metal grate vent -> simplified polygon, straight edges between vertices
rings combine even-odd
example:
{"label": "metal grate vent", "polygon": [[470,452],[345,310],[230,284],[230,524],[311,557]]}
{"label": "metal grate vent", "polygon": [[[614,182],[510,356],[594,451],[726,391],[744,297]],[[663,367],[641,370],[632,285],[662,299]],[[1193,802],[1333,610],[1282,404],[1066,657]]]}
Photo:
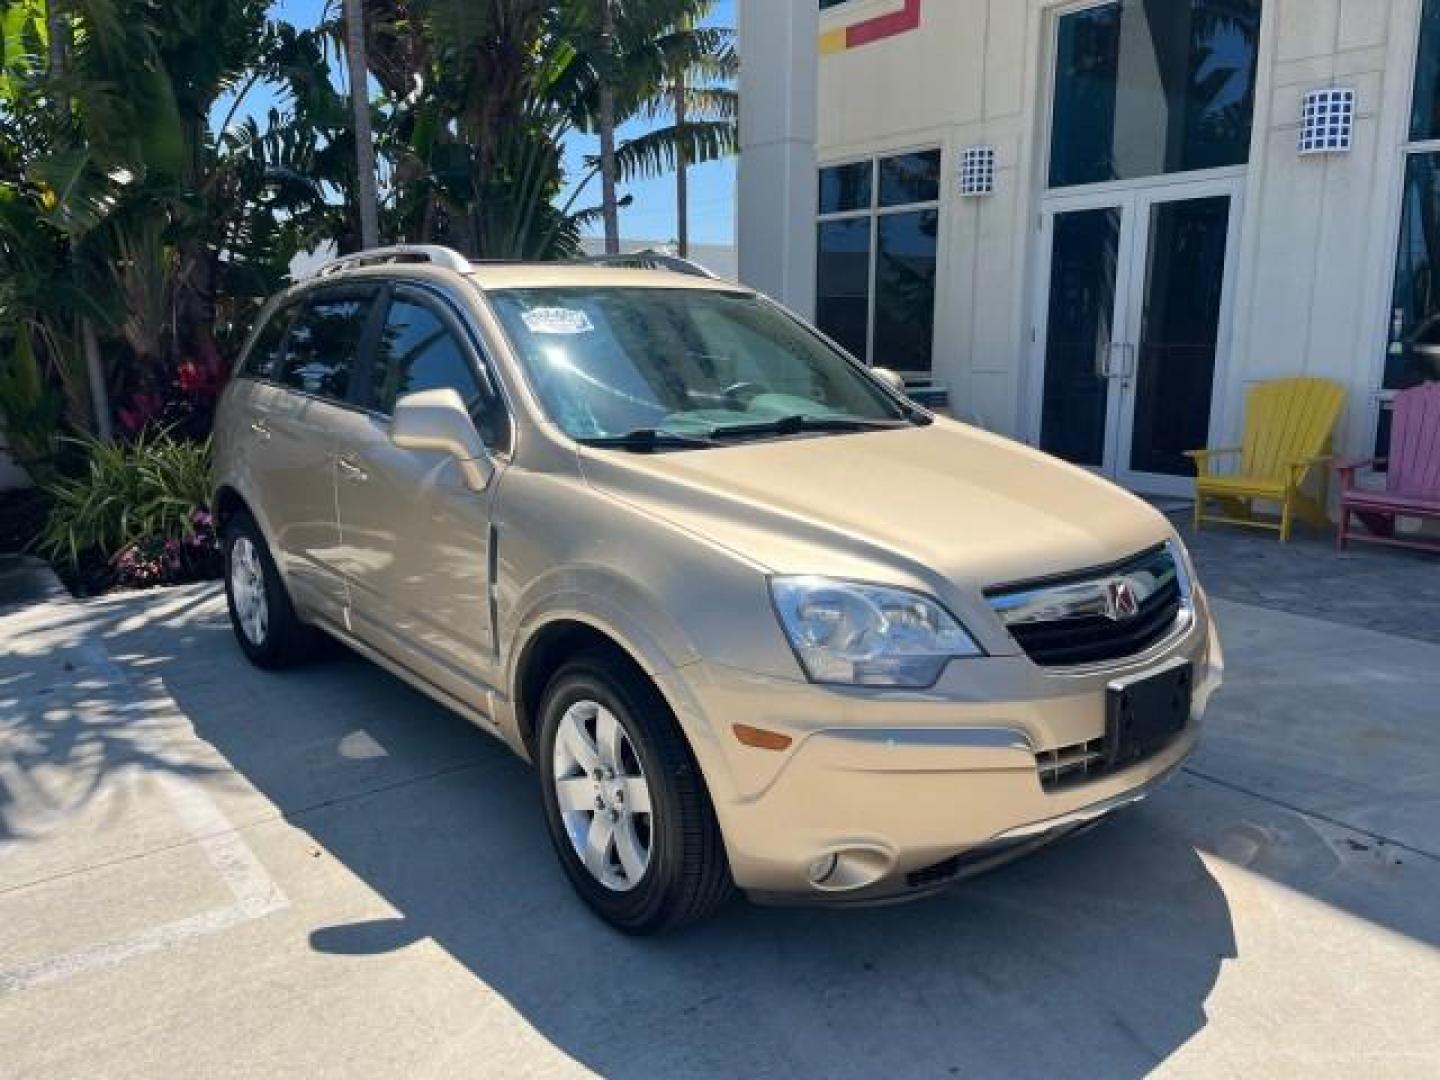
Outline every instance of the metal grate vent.
{"label": "metal grate vent", "polygon": [[1328,88],[1307,93],[1303,99],[1302,118],[1299,148],[1300,155],[1312,155],[1347,152],[1352,149],[1356,92],[1353,88]]}
{"label": "metal grate vent", "polygon": [[997,163],[997,148],[992,145],[980,145],[967,148],[962,153],[960,176],[960,194],[965,197],[979,197],[993,194],[995,187]]}

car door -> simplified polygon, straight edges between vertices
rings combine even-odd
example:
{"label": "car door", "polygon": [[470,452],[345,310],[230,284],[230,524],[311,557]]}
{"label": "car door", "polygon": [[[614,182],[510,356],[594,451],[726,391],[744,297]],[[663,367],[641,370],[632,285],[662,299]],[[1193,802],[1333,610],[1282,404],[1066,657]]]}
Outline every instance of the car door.
{"label": "car door", "polygon": [[[495,685],[497,664],[490,588],[490,509],[503,476],[510,435],[508,413],[474,336],[448,301],[426,287],[397,285],[386,299],[366,380],[367,412],[347,416],[337,444],[337,504],[353,632],[455,696],[467,699]],[[485,492],[475,492],[466,485],[454,459],[443,453],[398,449],[389,438],[389,416],[397,399],[407,394],[442,388],[456,389],[500,467]]]}
{"label": "car door", "polygon": [[254,484],[271,528],[276,557],[301,607],[343,626],[346,604],[344,579],[336,567],[340,537],[335,500],[335,434],[340,421],[353,408],[362,349],[377,290],[373,287],[338,287],[309,293],[296,304],[284,341],[271,365],[268,381],[256,386],[252,400],[252,431],[260,445],[253,465]]}

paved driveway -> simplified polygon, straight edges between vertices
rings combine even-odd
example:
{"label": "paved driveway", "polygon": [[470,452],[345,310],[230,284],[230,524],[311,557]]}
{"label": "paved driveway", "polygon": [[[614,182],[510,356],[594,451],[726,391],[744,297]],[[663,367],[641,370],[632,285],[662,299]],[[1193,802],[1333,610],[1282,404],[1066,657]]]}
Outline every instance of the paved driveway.
{"label": "paved driveway", "polygon": [[693,932],[652,942],[613,935],[578,906],[547,846],[530,772],[495,742],[343,651],[294,674],[266,675],[246,667],[232,641],[215,588],[192,588],[81,604],[53,600],[0,615],[0,1074],[7,1076],[551,1076],[593,1071],[622,1076],[1145,1075],[1437,1075],[1440,1061],[1440,646],[1229,602],[1220,609],[1232,668],[1203,749],[1186,772],[1150,801],[1077,840],[918,905],[862,912],[759,909],[740,902]]}

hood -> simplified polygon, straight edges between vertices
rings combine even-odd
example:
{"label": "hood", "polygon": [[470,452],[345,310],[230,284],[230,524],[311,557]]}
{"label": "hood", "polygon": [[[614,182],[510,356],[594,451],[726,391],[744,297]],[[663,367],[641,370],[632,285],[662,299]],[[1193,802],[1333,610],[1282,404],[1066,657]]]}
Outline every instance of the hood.
{"label": "hood", "polygon": [[1153,508],[1108,481],[1015,442],[944,419],[926,427],[757,442],[715,449],[653,454],[584,450],[581,461],[588,481],[602,491],[723,546],[771,571],[934,585],[941,581],[976,589],[1111,563],[1159,543],[1171,536],[1170,524]]}

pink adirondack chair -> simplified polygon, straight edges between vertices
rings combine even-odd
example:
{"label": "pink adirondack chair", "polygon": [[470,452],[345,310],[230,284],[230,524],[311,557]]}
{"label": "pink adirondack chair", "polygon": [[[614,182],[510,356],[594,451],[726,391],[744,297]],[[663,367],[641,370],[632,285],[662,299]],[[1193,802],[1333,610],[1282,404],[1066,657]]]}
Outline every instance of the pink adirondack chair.
{"label": "pink adirondack chair", "polygon": [[[1397,537],[1396,524],[1400,517],[1440,519],[1440,382],[1433,382],[1400,393],[1395,400],[1390,454],[1385,489],[1366,489],[1355,486],[1357,473],[1387,460],[1359,462],[1339,467],[1342,488],[1338,546],[1343,551],[1351,539],[1425,550],[1440,550],[1440,543]],[[1366,532],[1352,530],[1352,518],[1358,518],[1364,525]]]}

